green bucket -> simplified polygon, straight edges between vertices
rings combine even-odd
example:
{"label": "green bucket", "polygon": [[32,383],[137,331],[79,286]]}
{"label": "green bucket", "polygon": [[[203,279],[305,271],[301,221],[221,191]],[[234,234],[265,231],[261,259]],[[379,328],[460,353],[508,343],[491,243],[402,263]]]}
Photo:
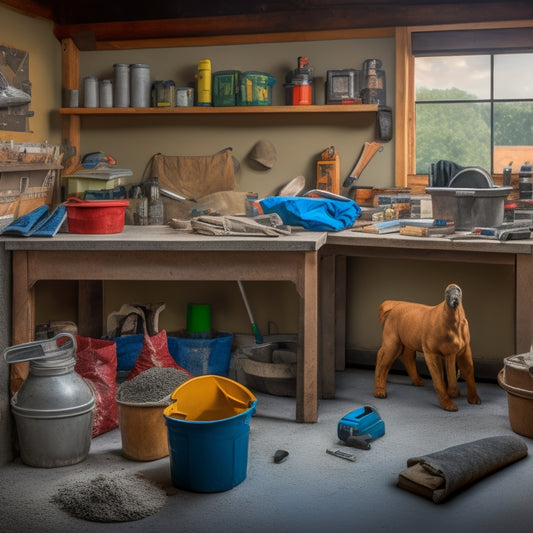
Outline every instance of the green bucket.
{"label": "green bucket", "polygon": [[211,307],[207,304],[188,304],[187,311],[187,332],[193,334],[209,334],[211,330]]}

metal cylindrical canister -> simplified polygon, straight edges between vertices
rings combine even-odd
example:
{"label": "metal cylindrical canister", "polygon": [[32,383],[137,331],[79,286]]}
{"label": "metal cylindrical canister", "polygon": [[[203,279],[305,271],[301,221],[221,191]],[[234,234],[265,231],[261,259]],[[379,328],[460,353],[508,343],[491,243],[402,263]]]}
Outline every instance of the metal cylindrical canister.
{"label": "metal cylindrical canister", "polygon": [[99,95],[100,107],[105,108],[113,107],[113,91],[112,84],[111,80],[101,80],[99,86]]}
{"label": "metal cylindrical canister", "polygon": [[193,106],[194,102],[194,89],[187,87],[177,87],[176,90],[176,94],[175,103],[176,107],[188,107]]}
{"label": "metal cylindrical canister", "polygon": [[519,199],[533,199],[533,173],[532,166],[528,161],[521,166],[519,174]]}
{"label": "metal cylindrical canister", "polygon": [[130,64],[113,64],[114,72],[114,82],[113,86],[114,92],[114,107],[130,107]]}
{"label": "metal cylindrical canister", "polygon": [[130,107],[150,107],[151,97],[150,66],[145,64],[132,64],[131,67],[130,78],[131,94]]}
{"label": "metal cylindrical canister", "polygon": [[41,341],[36,341],[10,347],[5,350],[4,357],[9,364],[30,360],[28,377],[11,400],[11,407],[15,420],[20,446],[21,457],[24,463],[33,466],[50,468],[75,464],[84,460],[87,456],[90,448],[95,400],[92,390],[82,377],[74,371],[75,363],[76,345],[74,336],[68,333],[61,333],[53,338]]}
{"label": "metal cylindrical canister", "polygon": [[98,93],[98,81],[96,77],[88,76],[83,78],[84,94],[84,107],[90,108],[94,108],[98,107],[99,96]]}
{"label": "metal cylindrical canister", "polygon": [[205,59],[198,62],[197,88],[197,106],[212,106],[212,88],[211,67],[211,63],[209,59]]}
{"label": "metal cylindrical canister", "polygon": [[79,89],[68,89],[64,88],[62,91],[62,103],[63,107],[70,108],[75,108],[79,106]]}

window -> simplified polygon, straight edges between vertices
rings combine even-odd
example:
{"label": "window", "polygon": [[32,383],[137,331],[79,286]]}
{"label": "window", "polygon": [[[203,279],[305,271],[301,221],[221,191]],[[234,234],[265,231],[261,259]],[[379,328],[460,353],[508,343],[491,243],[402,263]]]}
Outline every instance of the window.
{"label": "window", "polygon": [[415,58],[415,102],[416,174],[425,174],[430,163],[443,159],[450,160],[463,166],[480,166],[494,173],[502,174],[504,167],[511,165],[516,173],[524,162],[533,160],[533,68],[533,53],[425,56]]}
{"label": "window", "polygon": [[[408,136],[401,138],[400,154],[406,154],[406,159],[397,160],[397,171],[405,171],[409,174],[427,174],[429,164],[444,158],[464,166],[477,165],[485,168],[494,174],[499,174],[511,163],[515,175],[526,161],[533,162],[533,57],[533,26],[518,27],[473,29],[462,28],[430,31],[413,29],[409,33],[411,52],[408,69],[404,71],[406,93],[412,95],[405,108],[400,108],[399,118],[412,117],[401,124],[409,124]],[[401,181],[401,173],[396,177]]]}

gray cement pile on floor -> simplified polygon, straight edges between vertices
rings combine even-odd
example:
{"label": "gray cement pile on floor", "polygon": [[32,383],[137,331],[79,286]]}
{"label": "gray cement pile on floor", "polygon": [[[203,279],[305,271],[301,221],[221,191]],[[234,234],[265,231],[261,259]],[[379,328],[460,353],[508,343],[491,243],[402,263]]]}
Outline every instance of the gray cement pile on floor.
{"label": "gray cement pile on floor", "polygon": [[52,501],[65,511],[78,518],[89,521],[100,522],[122,522],[139,520],[157,513],[166,503],[167,496],[165,491],[140,476],[133,474],[116,473],[100,474],[90,478],[73,479],[59,488],[57,494],[52,497]]}

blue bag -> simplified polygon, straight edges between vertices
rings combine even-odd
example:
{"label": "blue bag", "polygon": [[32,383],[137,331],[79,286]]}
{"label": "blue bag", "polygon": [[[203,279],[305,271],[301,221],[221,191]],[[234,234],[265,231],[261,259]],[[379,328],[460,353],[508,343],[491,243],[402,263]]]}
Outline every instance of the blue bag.
{"label": "blue bag", "polygon": [[274,196],[253,202],[259,212],[264,214],[277,213],[281,218],[284,224],[295,226],[302,226],[309,231],[338,231],[351,227],[362,211],[357,203],[348,198],[341,200],[326,198],[279,196]]}

